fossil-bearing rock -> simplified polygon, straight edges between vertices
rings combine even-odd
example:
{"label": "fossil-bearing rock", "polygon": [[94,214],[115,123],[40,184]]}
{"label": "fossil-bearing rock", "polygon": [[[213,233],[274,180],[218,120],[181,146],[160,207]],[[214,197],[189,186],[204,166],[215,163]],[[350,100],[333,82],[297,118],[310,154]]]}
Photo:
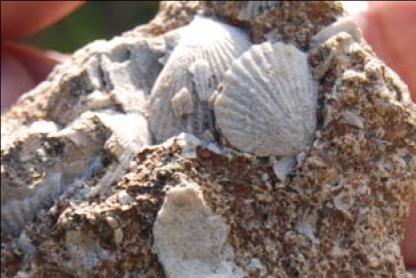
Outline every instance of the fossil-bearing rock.
{"label": "fossil-bearing rock", "polygon": [[[232,1],[173,1],[161,3],[158,15],[150,22],[109,41],[96,41],[76,52],[69,61],[55,68],[47,80],[25,95],[1,117],[1,269],[2,277],[406,277],[407,273],[399,247],[410,202],[416,200],[416,109],[406,85],[373,52],[338,2]],[[289,139],[295,148],[288,147],[280,130],[306,137]],[[260,150],[246,147],[246,141],[268,142]],[[223,123],[229,118],[236,123],[227,132]],[[216,38],[227,51],[219,56]],[[170,131],[159,133],[158,124]],[[212,33],[197,34],[200,28]],[[156,98],[164,105],[154,107]],[[236,133],[246,137],[239,142]],[[279,48],[289,49],[283,56]],[[196,41],[196,51],[189,50]]]}

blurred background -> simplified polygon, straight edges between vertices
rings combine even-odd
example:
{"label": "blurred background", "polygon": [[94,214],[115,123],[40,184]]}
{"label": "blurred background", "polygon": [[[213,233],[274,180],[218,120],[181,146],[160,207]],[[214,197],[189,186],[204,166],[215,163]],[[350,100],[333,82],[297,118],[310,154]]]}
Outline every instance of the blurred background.
{"label": "blurred background", "polygon": [[84,45],[96,39],[108,39],[141,24],[146,23],[153,18],[158,8],[158,1],[88,1],[82,6],[57,23],[43,30],[24,39],[23,41],[43,49],[52,49],[59,52],[68,53],[75,51]]}
{"label": "blurred background", "polygon": [[[147,23],[156,13],[159,5],[158,1],[87,1],[84,5],[53,25],[24,39],[24,41],[34,46],[45,49],[52,49],[60,52],[67,53],[75,51],[89,42],[98,39],[109,39],[116,35],[129,30],[138,25]],[[364,1],[343,1],[344,5],[351,14],[359,12],[366,8]]]}
{"label": "blurred background", "polygon": [[[98,39],[109,39],[142,24],[147,23],[155,14],[159,5],[158,1],[87,1],[78,9],[56,22],[61,17],[78,5],[76,1],[9,1],[1,0],[2,25],[1,62],[1,111],[10,106],[21,94],[30,90],[45,78],[57,61],[61,61],[65,56],[55,52],[69,54],[89,43]],[[414,66],[416,62],[414,47],[416,39],[416,28],[414,28],[416,20],[416,1],[404,2],[389,2],[343,1],[346,8],[355,18],[364,31],[364,35],[381,58],[389,65],[408,83],[416,98],[416,75],[414,75]],[[48,51],[41,52],[36,49],[53,50],[57,52]]]}

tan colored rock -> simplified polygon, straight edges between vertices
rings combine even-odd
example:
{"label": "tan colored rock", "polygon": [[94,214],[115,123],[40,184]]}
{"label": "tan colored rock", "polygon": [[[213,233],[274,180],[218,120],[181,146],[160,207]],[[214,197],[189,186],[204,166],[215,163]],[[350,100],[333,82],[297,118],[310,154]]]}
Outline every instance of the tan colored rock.
{"label": "tan colored rock", "polygon": [[233,262],[234,256],[232,248],[225,245],[229,231],[229,227],[221,216],[215,215],[205,203],[203,198],[201,189],[198,185],[191,183],[184,182],[168,190],[163,205],[159,211],[153,229],[153,233],[156,251],[159,260],[163,266],[167,277],[196,277],[200,276],[207,277],[240,277],[244,274],[239,272]]}
{"label": "tan colored rock", "polygon": [[[352,37],[342,24],[329,29],[312,42],[311,38],[346,14],[336,2],[263,2],[259,3],[211,1],[207,3],[177,1],[161,3],[161,10],[153,21],[112,40],[95,42],[76,52],[70,61],[56,68],[47,80],[19,100],[17,104],[1,117],[1,190],[2,206],[1,269],[2,277],[255,277],[408,277],[399,247],[410,202],[416,200],[416,106],[411,101],[407,87],[372,51],[365,41]],[[254,43],[270,40],[294,45],[307,54],[311,73],[318,84],[317,127],[312,144],[305,150],[291,157],[260,157],[238,151],[220,140],[216,129],[210,130],[210,134],[178,134],[159,145],[153,145],[147,127],[149,93],[164,64],[181,37],[174,30],[188,24],[197,12],[249,32]]]}

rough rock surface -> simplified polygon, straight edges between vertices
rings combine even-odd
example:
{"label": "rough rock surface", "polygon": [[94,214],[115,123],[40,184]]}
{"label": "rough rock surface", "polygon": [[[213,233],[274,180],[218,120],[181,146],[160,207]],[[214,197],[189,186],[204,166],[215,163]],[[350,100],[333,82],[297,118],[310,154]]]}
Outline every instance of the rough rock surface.
{"label": "rough rock surface", "polygon": [[[406,86],[397,76],[378,59],[367,44],[346,32],[338,32],[318,44],[312,37],[345,14],[342,7],[336,2],[281,2],[261,1],[257,3],[213,1],[206,2],[162,2],[160,12],[153,21],[110,41],[97,41],[76,52],[70,61],[56,68],[47,80],[21,98],[1,119],[1,196],[2,204],[1,273],[5,277],[407,277],[399,245],[410,202],[416,199],[416,110]],[[313,144],[284,167],[273,158],[261,158],[237,151],[215,140],[202,139],[183,133],[159,145],[152,146],[145,119],[151,88],[172,48],[166,32],[189,23],[197,12],[218,18],[250,32],[253,43],[268,40],[290,43],[307,52],[311,71],[319,84],[318,125]]]}

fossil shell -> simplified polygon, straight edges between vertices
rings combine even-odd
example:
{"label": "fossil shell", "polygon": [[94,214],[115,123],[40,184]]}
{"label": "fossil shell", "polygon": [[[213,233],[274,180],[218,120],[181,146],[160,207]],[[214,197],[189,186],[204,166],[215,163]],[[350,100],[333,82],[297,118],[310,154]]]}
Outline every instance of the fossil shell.
{"label": "fossil shell", "polygon": [[180,40],[167,61],[152,90],[149,111],[149,123],[151,132],[157,144],[183,131],[197,135],[201,135],[212,123],[207,103],[208,98],[213,92],[218,83],[222,80],[223,74],[229,67],[234,59],[241,55],[250,45],[248,35],[237,28],[206,18],[197,16],[190,24],[182,29]]}
{"label": "fossil shell", "polygon": [[62,130],[56,131],[56,127],[50,122],[36,122],[30,126],[28,133],[14,146],[2,153],[1,175],[2,179],[1,190],[1,227],[2,231],[13,234],[18,234],[27,222],[31,221],[41,209],[49,207],[55,200],[69,188],[77,184],[77,179],[86,179],[98,170],[103,168],[102,158],[105,153],[110,153],[117,159],[106,169],[106,173],[91,191],[93,193],[100,192],[121,176],[127,167],[133,153],[143,146],[149,143],[150,139],[145,118],[138,113],[121,114],[104,112],[87,112],[81,115],[78,119]]}
{"label": "fossil shell", "polygon": [[171,104],[173,109],[174,115],[178,118],[180,118],[187,115],[188,114],[192,114],[192,113],[194,109],[194,104],[191,93],[190,93],[188,89],[184,87],[179,91],[175,94],[171,100]]}
{"label": "fossil shell", "polygon": [[[3,131],[3,125],[1,126],[2,132],[5,132],[4,135],[2,134],[1,147],[2,151],[13,147],[13,142],[27,140],[34,140],[36,141],[40,134],[47,134],[52,132],[56,132],[58,130],[58,126],[53,122],[40,120],[34,122],[29,125],[24,125],[16,126],[13,128],[10,127]],[[31,136],[31,139],[27,138]],[[7,136],[6,134],[7,131]]]}
{"label": "fossil shell", "polygon": [[178,44],[180,40],[186,26],[185,27],[181,27],[168,32],[163,36],[164,42],[164,55],[160,58],[159,59],[160,64],[164,65],[167,63],[168,59]]}
{"label": "fossil shell", "polygon": [[158,213],[157,218],[153,227],[154,243],[154,248],[163,267],[167,276],[172,278],[181,277],[244,277],[235,275],[238,270],[233,261],[227,253],[226,244],[227,236],[229,232],[229,227],[221,216],[213,213],[211,209],[204,201],[200,187],[196,184],[183,181],[183,185],[171,188],[167,193],[163,205]]}
{"label": "fossil shell", "polygon": [[279,160],[275,160],[272,156],[273,170],[277,178],[281,181],[285,181],[287,176],[296,164],[296,158],[294,157],[286,157]]}
{"label": "fossil shell", "polygon": [[338,19],[335,22],[324,28],[313,37],[312,38],[310,44],[311,48],[315,47],[324,42],[331,37],[341,32],[345,32],[351,35],[354,40],[358,42],[362,40],[362,34],[354,20],[351,16],[343,16]]}
{"label": "fossil shell", "polygon": [[307,61],[307,55],[293,46],[280,43],[272,44],[268,42],[254,46],[235,61],[225,75],[222,89],[213,102],[216,120],[216,125],[222,135],[227,139],[229,143],[242,151],[261,156],[291,156],[296,154],[307,147],[312,141],[316,126],[317,84],[312,78]]}
{"label": "fossil shell", "polygon": [[[98,41],[89,46],[90,57],[82,62],[82,66],[76,67],[59,81],[60,89],[54,89],[47,105],[47,113],[49,118],[59,124],[65,125],[73,121],[83,113],[90,110],[114,109],[115,107],[125,112],[140,112],[144,113],[147,109],[149,96],[154,83],[162,68],[159,60],[164,53],[163,38],[120,38],[109,41]],[[77,53],[71,58],[75,62],[81,53]]]}
{"label": "fossil shell", "polygon": [[224,16],[227,17],[227,15],[232,14],[234,18],[245,23],[252,23],[258,17],[277,6],[281,5],[281,1],[207,1],[209,6],[213,7],[216,15]]}
{"label": "fossil shell", "polygon": [[100,165],[96,159],[98,152],[111,133],[103,126],[95,123],[93,117],[82,117],[63,130],[46,134],[43,133],[26,137],[7,152],[2,153],[2,167],[1,171],[2,177],[1,191],[2,195],[1,216],[1,230],[8,233],[18,234],[27,222],[31,221],[40,210],[47,207],[78,178],[87,177]]}
{"label": "fossil shell", "polygon": [[108,167],[104,175],[90,191],[89,196],[95,196],[102,192],[105,192],[113,182],[119,179],[125,172],[128,167],[134,153],[138,151],[142,147],[150,144],[150,137],[146,119],[139,113],[133,113],[123,114],[117,113],[113,114],[105,113],[96,113],[96,114],[105,126],[112,130],[112,134],[109,139],[105,142],[104,148],[117,157],[117,161]]}
{"label": "fossil shell", "polygon": [[273,8],[280,4],[279,1],[247,1],[244,8],[241,8],[237,16],[239,20],[247,21],[251,21],[255,20],[255,18],[264,13],[264,12]]}
{"label": "fossil shell", "polygon": [[147,109],[150,93],[156,79],[162,68],[159,60],[162,55],[162,40],[158,38],[151,39],[127,40],[125,43],[113,49],[111,53],[101,56],[101,67],[106,70],[103,73],[111,96],[115,103],[119,104],[125,112],[139,112],[144,113]]}
{"label": "fossil shell", "polygon": [[130,153],[136,152],[142,147],[150,143],[150,136],[148,130],[146,119],[139,113],[129,113],[125,114],[117,113],[108,113],[98,112],[94,114],[101,120],[104,125],[112,131],[112,134],[106,142],[104,148],[109,150],[121,160],[121,158],[126,151]]}

